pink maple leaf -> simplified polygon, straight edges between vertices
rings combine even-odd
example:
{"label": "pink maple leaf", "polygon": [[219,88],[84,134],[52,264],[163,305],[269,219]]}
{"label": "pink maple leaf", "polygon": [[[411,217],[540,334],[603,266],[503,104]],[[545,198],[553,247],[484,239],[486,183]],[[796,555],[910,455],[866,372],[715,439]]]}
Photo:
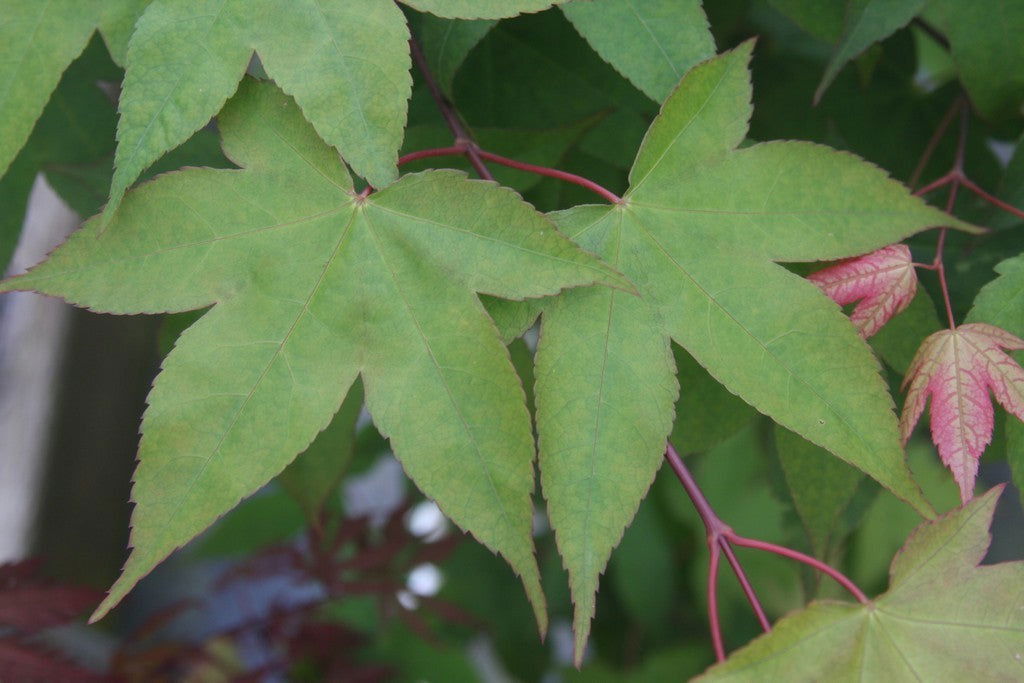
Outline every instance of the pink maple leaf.
{"label": "pink maple leaf", "polygon": [[972,498],[979,459],[992,437],[994,416],[989,390],[1008,412],[1024,420],[1024,369],[1002,350],[1024,350],[1023,340],[993,325],[973,323],[931,334],[919,348],[907,372],[902,386],[909,386],[900,422],[901,436],[905,444],[922,413],[929,395],[932,399],[930,415],[932,437],[943,462],[951,471],[960,489],[962,502]]}
{"label": "pink maple leaf", "polygon": [[849,317],[862,337],[866,339],[879,331],[884,324],[897,314],[906,309],[916,293],[917,279],[909,248],[901,244],[895,244],[861,256],[845,260],[809,275],[808,279],[819,287],[828,296],[842,306],[858,302]]}

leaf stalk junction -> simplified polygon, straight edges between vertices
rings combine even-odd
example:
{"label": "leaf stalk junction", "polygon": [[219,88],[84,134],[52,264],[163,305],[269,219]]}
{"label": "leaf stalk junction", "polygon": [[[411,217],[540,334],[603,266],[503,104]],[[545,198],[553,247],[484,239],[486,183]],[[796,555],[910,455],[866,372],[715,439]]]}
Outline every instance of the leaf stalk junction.
{"label": "leaf stalk junction", "polygon": [[682,459],[670,442],[666,447],[665,457],[689,497],[705,526],[710,555],[707,587],[708,595],[708,613],[713,645],[718,661],[725,661],[726,655],[721,630],[717,602],[717,585],[720,560],[724,556],[735,574],[747,599],[764,631],[771,631],[771,625],[750,582],[733,550],[732,545],[768,552],[800,562],[827,575],[847,590],[862,604],[869,604],[869,600],[856,584],[841,572],[818,559],[795,550],[767,542],[741,536],[734,531],[715,512]]}

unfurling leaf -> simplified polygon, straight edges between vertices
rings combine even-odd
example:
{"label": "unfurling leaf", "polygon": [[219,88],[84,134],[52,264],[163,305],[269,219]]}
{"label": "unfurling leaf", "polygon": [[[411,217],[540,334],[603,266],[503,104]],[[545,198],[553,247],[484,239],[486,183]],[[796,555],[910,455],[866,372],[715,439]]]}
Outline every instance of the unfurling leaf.
{"label": "unfurling leaf", "polygon": [[943,462],[952,472],[965,502],[971,499],[980,456],[993,437],[994,414],[989,389],[1007,411],[1024,421],[1024,369],[1002,350],[1024,350],[1024,340],[994,326],[981,323],[971,323],[935,333],[923,342],[906,375],[904,386],[909,386],[900,424],[902,438],[905,444],[924,409],[929,394],[932,399],[930,414],[932,436]]}
{"label": "unfurling leaf", "polygon": [[922,524],[913,532],[890,566],[890,588],[885,594],[865,605],[820,600],[778,622],[771,630],[708,671],[700,681],[926,681],[984,680],[989,681],[1019,681],[1024,675],[1024,614],[1020,597],[1024,592],[1024,561],[979,566],[990,544],[988,530],[1002,487],[997,487],[963,508],[959,508],[937,520]]}
{"label": "unfurling leaf", "polygon": [[99,217],[90,221],[43,264],[22,277],[0,283],[0,291],[35,289],[102,312],[129,313],[213,308],[179,338],[149,396],[133,491],[132,553],[121,576],[94,617],[102,616],[159,562],[284,469],[330,421],[358,375],[363,377],[367,408],[411,478],[457,523],[506,558],[522,578],[543,629],[545,613],[531,535],[534,446],[521,383],[475,292],[517,298],[551,295],[566,287],[598,282],[629,288],[623,277],[574,246],[514,192],[448,170],[412,174],[368,196],[356,192],[346,167],[303,118],[295,102],[272,86],[247,80],[219,118],[225,152],[242,169],[191,169],[164,175],[132,192],[104,231]]}
{"label": "unfurling leaf", "polygon": [[846,260],[811,274],[808,279],[817,285],[831,298],[842,306],[858,302],[849,318],[862,337],[866,339],[874,335],[893,317],[907,308],[913,299],[917,289],[917,279],[909,248],[901,244],[894,244],[858,257]]}

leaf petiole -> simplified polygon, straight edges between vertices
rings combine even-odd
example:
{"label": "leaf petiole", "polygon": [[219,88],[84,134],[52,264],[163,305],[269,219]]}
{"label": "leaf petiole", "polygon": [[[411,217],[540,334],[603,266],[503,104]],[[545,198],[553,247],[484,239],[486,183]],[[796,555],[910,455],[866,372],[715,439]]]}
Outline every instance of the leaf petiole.
{"label": "leaf petiole", "polygon": [[725,661],[725,652],[720,627],[717,602],[717,578],[721,553],[725,556],[737,577],[746,597],[763,629],[767,632],[771,631],[771,625],[756,594],[732,549],[731,544],[776,554],[800,562],[827,575],[848,591],[862,604],[868,604],[870,600],[857,585],[840,571],[817,559],[795,550],[783,546],[738,535],[718,516],[706,498],[680,456],[671,443],[667,443],[665,456],[705,525],[710,553],[708,584],[708,602],[710,629],[716,656],[719,661]]}
{"label": "leaf petiole", "polygon": [[622,202],[622,198],[595,182],[582,176],[552,168],[522,162],[479,149],[474,143],[463,143],[448,147],[436,148],[421,150],[407,154],[398,160],[399,166],[421,159],[444,156],[467,155],[472,148],[480,158],[508,167],[543,176],[555,178],[581,186],[599,195],[611,203],[617,204]]}

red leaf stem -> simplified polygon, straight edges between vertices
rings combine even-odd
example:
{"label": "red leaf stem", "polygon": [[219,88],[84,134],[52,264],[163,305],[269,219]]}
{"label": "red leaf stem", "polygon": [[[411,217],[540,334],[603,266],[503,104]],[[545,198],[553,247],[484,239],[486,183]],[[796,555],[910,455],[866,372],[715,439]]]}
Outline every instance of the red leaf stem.
{"label": "red leaf stem", "polygon": [[981,198],[999,208],[1007,212],[1020,218],[1024,219],[1024,211],[1001,200],[982,189],[965,175],[961,174],[959,181],[963,186],[977,195]]}
{"label": "red leaf stem", "polygon": [[[958,138],[956,156],[951,170],[939,178],[914,192],[914,196],[921,196],[948,185],[952,185],[951,194],[954,198],[947,205],[947,212],[951,210],[957,187],[963,186],[984,200],[1000,209],[1017,217],[1024,219],[1024,210],[1014,206],[1000,199],[983,189],[967,176],[963,169],[965,157],[968,117],[969,112],[967,106],[954,106],[949,112],[959,111],[961,116],[960,134]],[[949,124],[944,118],[935,134],[928,144],[931,149]],[[931,154],[931,150],[927,148],[921,162],[926,163]],[[910,181],[911,186],[916,182],[919,170],[916,170]]]}
{"label": "red leaf stem", "polygon": [[817,559],[795,550],[767,542],[748,538],[737,534],[717,515],[672,444],[667,443],[665,456],[701,518],[706,530],[710,554],[708,584],[708,606],[711,635],[717,659],[721,661],[725,659],[718,612],[717,583],[720,555],[724,554],[732,567],[758,619],[765,631],[771,631],[771,626],[753,589],[732,549],[731,544],[772,553],[800,562],[827,575],[846,589],[863,605],[870,601],[855,583],[838,570]]}
{"label": "red leaf stem", "polygon": [[455,108],[441,90],[437,81],[430,70],[422,49],[414,37],[409,41],[411,54],[441,114],[455,138],[455,146],[411,153],[399,159],[398,165],[421,158],[454,154],[465,155],[481,178],[487,180],[495,180],[485,164],[484,160],[544,176],[552,177],[579,185],[596,193],[612,203],[620,203],[622,198],[589,179],[571,173],[518,161],[487,152],[480,148],[461,120]]}
{"label": "red leaf stem", "polygon": [[421,48],[415,38],[411,38],[409,42],[411,55],[419,70],[442,116],[455,138],[455,143],[462,149],[459,153],[464,154],[482,179],[493,180],[493,176],[484,163],[474,140],[462,122],[454,107],[442,91],[431,71]]}
{"label": "red leaf stem", "polygon": [[722,661],[725,657],[721,636],[717,604],[717,578],[720,555],[723,551],[739,581],[746,597],[765,632],[771,631],[771,625],[755,592],[733,551],[729,544],[729,538],[736,534],[717,515],[671,443],[667,443],[665,456],[690,498],[705,526],[710,555],[708,583],[708,605],[712,639],[718,659]]}
{"label": "red leaf stem", "polygon": [[955,174],[951,173],[948,173],[912,193],[916,196],[922,196],[947,185],[955,179]]}
{"label": "red leaf stem", "polygon": [[482,150],[479,150],[480,156],[485,159],[508,167],[558,179],[572,183],[588,189],[614,204],[621,203],[622,199],[614,193],[593,181],[578,175],[556,169],[540,166],[518,161]]}
{"label": "red leaf stem", "polygon": [[718,540],[722,551],[734,572],[763,630],[767,631],[771,631],[771,624],[759,601],[753,588],[731,546],[726,538],[722,537]]}
{"label": "red leaf stem", "polygon": [[950,124],[951,124],[959,109],[964,106],[964,101],[962,97],[957,97],[944,115],[936,129],[929,140],[922,155],[909,180],[908,184],[911,188],[915,186]]}
{"label": "red leaf stem", "polygon": [[405,155],[400,158],[397,163],[401,166],[411,162],[426,158],[445,156],[463,155],[466,149],[462,146],[451,146],[449,147],[435,148],[416,151]]}
{"label": "red leaf stem", "polygon": [[843,574],[829,565],[803,553],[786,547],[733,534],[728,540],[734,544],[775,554],[803,563],[825,574],[834,580],[853,595],[862,604],[868,604],[870,601],[854,582]]}
{"label": "red leaf stem", "polygon": [[712,641],[717,661],[721,662],[725,660],[726,656],[719,618],[717,600],[717,580],[719,564],[719,545],[709,541],[710,558],[709,563],[709,570],[707,582],[708,604],[708,614]]}
{"label": "red leaf stem", "polygon": [[[485,160],[512,168],[544,176],[551,177],[578,185],[592,191],[612,203],[619,203],[623,200],[614,193],[593,181],[578,175],[552,168],[522,162],[476,148],[477,154]],[[459,155],[465,154],[469,143],[463,143],[448,147],[420,150],[401,157],[398,161],[399,166],[424,158]]]}

